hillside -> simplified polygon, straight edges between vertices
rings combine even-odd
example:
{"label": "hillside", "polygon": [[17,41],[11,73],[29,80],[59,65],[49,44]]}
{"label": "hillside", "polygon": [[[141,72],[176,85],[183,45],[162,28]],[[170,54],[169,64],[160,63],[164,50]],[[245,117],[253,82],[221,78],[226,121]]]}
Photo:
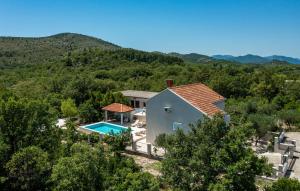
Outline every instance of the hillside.
{"label": "hillside", "polygon": [[186,62],[197,63],[203,63],[208,62],[214,60],[214,59],[208,56],[200,54],[194,53],[185,54],[181,54],[174,52],[170,53],[168,53],[168,55],[177,57],[182,59],[186,61]]}
{"label": "hillside", "polygon": [[61,33],[56,35],[45,37],[36,38],[26,37],[0,37],[0,66],[10,67],[14,65],[35,64],[58,60],[65,54],[70,51],[78,50],[86,48],[98,48],[104,50],[108,50],[120,48],[120,47],[111,43],[102,40],[97,38],[92,37],[79,34],[71,33]]}
{"label": "hillside", "polygon": [[[45,63],[54,63],[60,60],[69,52],[79,51],[84,49],[95,48],[102,50],[115,50],[122,47],[94,37],[73,33],[61,33],[46,37],[0,37],[0,68],[11,68],[17,66],[21,66]],[[215,55],[211,57],[196,53],[183,54],[172,52],[167,54],[156,52],[156,54],[162,54],[168,56],[177,57],[182,59],[186,62],[193,63],[208,63],[217,60],[224,60],[242,63],[246,63],[263,64],[272,62],[274,60],[296,64],[300,64],[300,59],[283,56],[278,56],[276,55],[265,57],[250,54],[242,56],[222,55]]]}

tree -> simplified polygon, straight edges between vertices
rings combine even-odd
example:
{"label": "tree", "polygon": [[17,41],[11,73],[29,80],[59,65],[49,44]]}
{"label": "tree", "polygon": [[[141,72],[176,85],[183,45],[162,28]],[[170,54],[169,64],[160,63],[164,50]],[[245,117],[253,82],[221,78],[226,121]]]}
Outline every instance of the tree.
{"label": "tree", "polygon": [[60,152],[61,150],[60,154],[63,156],[70,156],[70,149],[74,143],[75,143],[80,140],[80,136],[79,132],[77,132],[75,123],[73,121],[69,120],[67,120],[66,123],[66,127],[67,129],[63,131],[64,133],[64,138],[65,144],[60,145],[62,146]]}
{"label": "tree", "polygon": [[151,191],[159,191],[159,185],[157,180],[151,174],[142,172],[137,172],[133,173],[129,173],[125,175],[127,176],[118,184],[112,185],[110,189],[112,190],[121,191],[125,190],[130,191],[144,190]]}
{"label": "tree", "polygon": [[8,152],[10,148],[8,144],[5,143],[1,135],[0,136],[0,177],[3,171],[4,164],[5,164],[8,158]]}
{"label": "tree", "polygon": [[248,119],[251,123],[252,128],[255,129],[256,143],[257,144],[260,139],[265,136],[268,132],[275,131],[277,130],[277,124],[276,126],[274,117],[263,114],[258,113],[256,114],[252,114],[248,115]]}
{"label": "tree", "polygon": [[106,106],[115,102],[117,103],[128,104],[129,101],[128,101],[126,97],[124,97],[122,93],[118,92],[112,93],[113,92],[109,92],[105,93],[102,97],[101,102],[100,102],[102,107]]}
{"label": "tree", "polygon": [[246,147],[249,133],[246,127],[239,127],[229,128],[224,122],[221,116],[213,119],[198,123],[196,126],[192,126],[189,133],[184,133],[181,129],[177,130],[175,134],[167,135],[163,146],[166,150],[165,158],[162,162],[162,178],[175,189],[184,190],[231,190],[235,191],[242,190],[255,190],[255,176],[265,172],[269,172],[270,168],[266,164],[266,159],[260,159],[254,154],[250,148]]}
{"label": "tree", "polygon": [[64,116],[65,117],[70,118],[75,117],[78,113],[77,107],[76,106],[74,102],[70,97],[69,99],[62,101],[61,106],[61,110]]}
{"label": "tree", "polygon": [[103,140],[103,141],[109,145],[110,151],[114,153],[116,157],[120,156],[121,152],[123,152],[125,149],[128,144],[129,146],[129,144],[131,140],[131,129],[127,129],[129,130],[123,132],[120,134],[113,135],[115,134],[105,136]]}
{"label": "tree", "polygon": [[[163,134],[159,134],[156,138],[155,141],[155,145],[158,147],[163,147],[163,149],[165,144],[166,146],[166,141],[165,143],[166,139],[166,135],[164,132]],[[165,151],[166,153],[166,150]]]}
{"label": "tree", "polygon": [[[90,100],[89,100],[81,104],[79,108],[80,120],[85,123],[95,122],[99,120],[101,115],[100,113],[94,106],[91,102]],[[100,109],[99,107],[98,109]]]}
{"label": "tree", "polygon": [[5,165],[6,163],[9,159],[9,149],[10,149],[9,145],[5,143],[1,135],[0,136],[0,190],[4,190],[6,178],[5,169]]}
{"label": "tree", "polygon": [[66,128],[67,126],[66,133],[66,138],[67,142],[72,144],[77,142],[79,138],[78,132],[76,130],[76,126],[74,122],[69,120],[66,123]]}
{"label": "tree", "polygon": [[64,90],[63,92],[66,97],[70,97],[71,98],[75,101],[76,105],[79,105],[90,98],[93,89],[94,90],[96,88],[95,83],[95,81],[88,75],[79,74],[72,80],[71,81]]}
{"label": "tree", "polygon": [[141,168],[136,164],[133,158],[124,156],[117,157],[109,155],[110,156],[106,165],[106,170],[107,174],[105,180],[105,190],[113,191],[117,190],[121,191],[122,190],[152,190],[150,191],[158,190],[159,186],[158,181],[155,177],[148,173],[141,172]]}
{"label": "tree", "polygon": [[102,186],[102,179],[100,167],[100,164],[105,165],[103,156],[104,154],[98,153],[99,149],[92,148],[92,147],[86,144],[80,143],[75,143],[71,148],[71,157],[64,157],[59,159],[58,163],[54,165],[52,170],[51,181],[53,184],[53,190],[60,191],[86,190],[96,191],[97,190],[101,190]]}
{"label": "tree", "polygon": [[31,146],[22,149],[14,154],[11,159],[6,165],[6,167],[8,174],[10,184],[14,189],[19,190],[44,190],[49,173],[51,168],[50,164],[48,160],[48,154],[40,149],[40,148],[35,146]]}
{"label": "tree", "polygon": [[281,178],[275,182],[270,186],[265,188],[265,191],[296,191],[300,190],[300,182],[296,179],[285,178]]}
{"label": "tree", "polygon": [[49,105],[43,101],[34,101],[26,99],[20,99],[10,98],[6,101],[0,101],[0,135],[1,133],[5,143],[9,145],[11,154],[22,148],[29,146],[34,145],[38,146],[45,150],[50,154],[53,154],[59,146],[60,142],[60,136],[59,129],[55,127],[54,123],[56,118],[55,118]]}
{"label": "tree", "polygon": [[283,110],[281,111],[280,111],[278,115],[279,115],[279,119],[283,122],[289,127],[287,128],[291,128],[292,125],[300,124],[300,112],[295,110]]}

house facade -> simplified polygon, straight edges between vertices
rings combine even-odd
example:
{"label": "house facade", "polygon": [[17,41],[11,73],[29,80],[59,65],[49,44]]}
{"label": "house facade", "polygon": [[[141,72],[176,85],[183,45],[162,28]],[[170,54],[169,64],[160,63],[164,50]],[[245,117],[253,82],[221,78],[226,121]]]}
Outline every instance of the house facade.
{"label": "house facade", "polygon": [[125,98],[126,97],[130,102],[130,106],[137,109],[140,108],[146,108],[147,104],[147,101],[154,96],[158,94],[158,92],[143,91],[131,90],[124,90],[126,91],[121,91],[121,92]]}
{"label": "house facade", "polygon": [[126,97],[129,101],[131,107],[135,109],[130,113],[130,121],[132,122],[136,119],[137,119],[141,122],[146,123],[146,109],[148,100],[157,95],[159,93],[157,92],[146,91],[130,90],[121,91],[121,92],[125,98]]}
{"label": "house facade", "polygon": [[153,144],[156,138],[159,134],[165,133],[167,134],[172,133],[179,128],[186,132],[190,129],[190,124],[194,124],[204,119],[205,116],[210,117],[218,113],[224,113],[225,103],[225,98],[203,84],[199,83],[180,86],[169,86],[174,83],[168,83],[169,87],[163,91],[153,97],[147,101],[146,120],[147,125],[146,136],[146,142]]}

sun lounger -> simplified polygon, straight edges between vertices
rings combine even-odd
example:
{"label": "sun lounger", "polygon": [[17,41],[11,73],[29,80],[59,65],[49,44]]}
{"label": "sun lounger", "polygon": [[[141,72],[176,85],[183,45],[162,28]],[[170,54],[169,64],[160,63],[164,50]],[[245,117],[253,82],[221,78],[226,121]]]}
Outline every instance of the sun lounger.
{"label": "sun lounger", "polygon": [[136,127],[139,123],[139,120],[136,120],[135,122],[131,124],[132,127]]}
{"label": "sun lounger", "polygon": [[143,131],[139,131],[135,133],[136,136],[140,136],[145,134],[146,132],[146,130],[141,130]]}

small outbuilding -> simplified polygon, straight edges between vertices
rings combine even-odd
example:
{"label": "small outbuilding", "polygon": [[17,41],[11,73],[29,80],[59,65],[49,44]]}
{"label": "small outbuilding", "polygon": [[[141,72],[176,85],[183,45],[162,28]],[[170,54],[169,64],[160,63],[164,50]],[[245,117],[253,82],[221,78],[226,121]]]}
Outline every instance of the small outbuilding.
{"label": "small outbuilding", "polygon": [[130,102],[131,107],[136,108],[145,108],[146,106],[147,101],[159,93],[157,92],[144,91],[132,90],[126,90],[121,92]]}
{"label": "small outbuilding", "polygon": [[119,113],[121,117],[121,125],[123,125],[124,121],[124,115],[125,113],[129,113],[134,110],[132,107],[119,103],[113,103],[111,104],[106,106],[101,109],[105,111],[105,121],[109,120],[108,119],[108,112]]}

